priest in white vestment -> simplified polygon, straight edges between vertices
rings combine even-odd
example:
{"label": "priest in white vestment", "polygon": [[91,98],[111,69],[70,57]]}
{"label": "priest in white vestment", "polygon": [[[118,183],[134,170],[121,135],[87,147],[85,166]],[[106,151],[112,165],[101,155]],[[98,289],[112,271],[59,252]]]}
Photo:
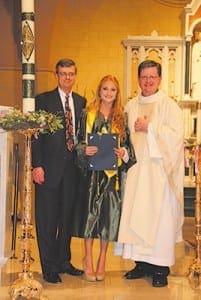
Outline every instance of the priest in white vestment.
{"label": "priest in white vestment", "polygon": [[135,268],[125,274],[125,279],[133,279],[151,276],[152,280],[152,286],[157,287],[161,287],[168,284],[167,277],[169,273],[169,267],[175,263],[175,243],[182,240],[182,226],[184,218],[183,197],[184,163],[184,154],[183,119],[181,110],[174,100],[166,96],[165,93],[158,89],[161,81],[161,65],[151,60],[140,63],[138,70],[138,77],[141,94],[127,103],[125,110],[128,115],[128,123],[131,134],[132,142],[136,153],[137,163],[128,170],[123,200],[122,214],[120,224],[118,242],[115,247],[115,254],[120,255],[124,258],[134,260],[136,265]]}

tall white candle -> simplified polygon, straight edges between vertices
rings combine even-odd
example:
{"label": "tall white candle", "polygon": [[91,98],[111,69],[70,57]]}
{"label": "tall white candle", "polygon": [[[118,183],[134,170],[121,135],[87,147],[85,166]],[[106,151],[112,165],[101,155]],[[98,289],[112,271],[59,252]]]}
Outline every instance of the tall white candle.
{"label": "tall white candle", "polygon": [[34,24],[35,20],[34,9],[34,0],[21,0],[21,4],[22,10],[21,14],[22,26],[22,79],[23,101],[23,112],[34,111],[35,109],[35,71],[35,41]]}
{"label": "tall white candle", "polygon": [[33,12],[34,10],[34,0],[22,0],[21,2],[21,6],[22,12]]}

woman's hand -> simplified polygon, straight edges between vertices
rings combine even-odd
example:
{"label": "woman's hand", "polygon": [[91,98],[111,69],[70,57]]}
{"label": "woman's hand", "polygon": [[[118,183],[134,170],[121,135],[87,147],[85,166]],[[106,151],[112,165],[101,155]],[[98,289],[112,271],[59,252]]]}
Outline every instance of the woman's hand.
{"label": "woman's hand", "polygon": [[97,153],[98,149],[98,147],[94,146],[86,146],[85,151],[86,156],[92,156]]}
{"label": "woman's hand", "polygon": [[123,148],[114,148],[114,153],[121,159],[124,157],[125,153],[125,149]]}

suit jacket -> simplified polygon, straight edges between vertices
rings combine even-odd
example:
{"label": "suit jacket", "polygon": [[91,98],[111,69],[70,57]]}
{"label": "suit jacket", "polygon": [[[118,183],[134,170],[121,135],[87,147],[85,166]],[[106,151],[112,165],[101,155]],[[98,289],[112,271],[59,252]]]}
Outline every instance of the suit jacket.
{"label": "suit jacket", "polygon": [[[35,102],[36,110],[42,109],[43,110],[60,115],[62,118],[64,128],[55,132],[54,134],[40,134],[38,138],[39,139],[33,138],[32,143],[32,167],[43,167],[45,171],[45,181],[44,185],[51,187],[56,187],[59,183],[62,177],[64,169],[66,165],[66,160],[70,158],[70,159],[74,159],[75,154],[74,150],[72,153],[68,151],[66,147],[65,128],[66,127],[65,120],[65,116],[61,100],[59,95],[58,88],[51,91],[45,92],[36,96]],[[75,133],[77,129],[80,116],[82,110],[86,104],[86,99],[82,97],[78,94],[73,92],[72,95],[74,104],[75,116]]]}

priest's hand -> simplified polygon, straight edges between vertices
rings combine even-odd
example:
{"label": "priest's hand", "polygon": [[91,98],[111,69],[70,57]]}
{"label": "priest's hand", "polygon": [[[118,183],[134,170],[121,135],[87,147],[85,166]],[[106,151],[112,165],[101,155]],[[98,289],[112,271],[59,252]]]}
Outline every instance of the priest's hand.
{"label": "priest's hand", "polygon": [[142,117],[144,118],[141,117],[136,119],[135,123],[134,124],[134,128],[136,132],[147,132],[149,122],[146,116]]}

